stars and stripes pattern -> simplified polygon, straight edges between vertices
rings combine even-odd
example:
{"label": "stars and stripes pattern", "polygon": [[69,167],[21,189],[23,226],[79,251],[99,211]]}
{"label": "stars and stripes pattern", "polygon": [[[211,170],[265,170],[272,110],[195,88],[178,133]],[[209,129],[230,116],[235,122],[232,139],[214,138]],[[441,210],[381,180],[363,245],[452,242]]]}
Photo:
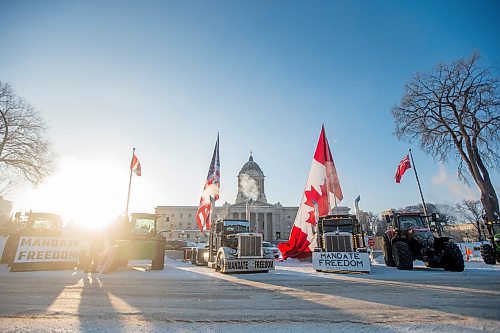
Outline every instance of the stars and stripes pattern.
{"label": "stars and stripes pattern", "polygon": [[200,231],[202,232],[210,230],[210,220],[212,207],[219,198],[220,186],[220,168],[219,145],[219,135],[217,135],[217,139],[213,155],[204,187],[196,216],[197,223]]}

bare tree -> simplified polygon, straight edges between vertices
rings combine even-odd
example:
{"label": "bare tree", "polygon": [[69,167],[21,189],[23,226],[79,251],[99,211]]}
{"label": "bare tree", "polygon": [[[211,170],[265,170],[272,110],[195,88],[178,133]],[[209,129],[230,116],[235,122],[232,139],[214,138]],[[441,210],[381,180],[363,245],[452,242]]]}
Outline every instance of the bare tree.
{"label": "bare tree", "polygon": [[449,65],[443,64],[439,65],[433,70],[425,74],[417,73],[405,87],[405,92],[399,105],[395,106],[392,111],[396,123],[395,136],[408,142],[419,141],[421,148],[427,153],[438,158],[442,161],[453,158],[459,161],[458,168],[459,177],[466,182],[470,175],[479,188],[482,202],[488,221],[499,217],[499,208],[498,199],[490,178],[489,169],[500,169],[499,147],[500,137],[500,105],[498,79],[492,76],[492,68],[480,68],[479,63],[480,56],[476,53],[467,59],[461,59]]}
{"label": "bare tree", "polygon": [[[426,206],[428,214],[437,213],[439,216],[438,222],[443,225],[454,224],[456,220],[452,213],[454,209],[450,205],[446,204],[440,204],[426,203]],[[423,204],[417,204],[415,205],[407,206],[399,210],[407,212],[423,212]]]}
{"label": "bare tree", "polygon": [[470,223],[474,226],[477,231],[479,240],[480,241],[482,240],[481,227],[481,221],[484,214],[484,210],[480,201],[478,200],[464,200],[460,203],[458,203],[456,207],[461,216],[463,217],[466,222]]}
{"label": "bare tree", "polygon": [[35,109],[21,98],[17,96],[10,85],[0,81],[0,193],[4,193],[10,190],[13,186],[25,181],[34,184],[39,184],[52,170],[54,157],[49,148],[49,142],[45,135],[47,128],[41,117]]}

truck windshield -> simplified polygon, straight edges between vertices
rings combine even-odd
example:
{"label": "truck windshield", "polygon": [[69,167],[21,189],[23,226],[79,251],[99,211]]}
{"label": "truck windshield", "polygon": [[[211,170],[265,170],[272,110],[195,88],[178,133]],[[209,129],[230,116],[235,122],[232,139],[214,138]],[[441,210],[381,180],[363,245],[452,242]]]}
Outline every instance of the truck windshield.
{"label": "truck windshield", "polygon": [[399,224],[401,229],[406,230],[410,228],[424,228],[426,227],[421,216],[406,216],[402,215],[404,216],[399,216]]}
{"label": "truck windshield", "polygon": [[154,229],[154,224],[155,220],[153,219],[137,218],[135,221],[134,229],[136,230],[140,230],[148,232]]}
{"label": "truck windshield", "polygon": [[323,229],[323,232],[338,232],[336,231],[343,232],[353,232],[354,226],[354,221],[351,219],[345,218],[347,219],[326,219],[321,222],[320,225]]}
{"label": "truck windshield", "polygon": [[53,229],[57,228],[57,223],[51,220],[45,219],[38,219],[34,221],[33,220],[32,228],[38,230],[46,230]]}
{"label": "truck windshield", "polygon": [[492,225],[493,233],[495,235],[500,234],[500,223],[496,223]]}
{"label": "truck windshield", "polygon": [[223,224],[225,231],[230,233],[247,232],[249,231],[250,223],[249,221],[239,220],[224,220]]}

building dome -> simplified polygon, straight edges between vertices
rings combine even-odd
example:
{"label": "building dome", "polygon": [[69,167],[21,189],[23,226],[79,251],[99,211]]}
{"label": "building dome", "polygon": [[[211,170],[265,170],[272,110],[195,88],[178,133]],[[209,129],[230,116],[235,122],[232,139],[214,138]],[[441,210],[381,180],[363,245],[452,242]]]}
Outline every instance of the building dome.
{"label": "building dome", "polygon": [[238,192],[237,197],[235,203],[238,204],[247,202],[249,198],[252,198],[254,202],[258,202],[267,203],[265,192],[264,181],[265,177],[263,172],[258,164],[253,160],[253,157],[250,153],[249,159],[243,166],[240,171],[238,175]]}
{"label": "building dome", "polygon": [[254,160],[252,155],[250,155],[249,160],[244,164],[239,173],[240,175],[243,174],[247,174],[250,176],[259,176],[263,177],[265,175],[264,174],[260,167]]}

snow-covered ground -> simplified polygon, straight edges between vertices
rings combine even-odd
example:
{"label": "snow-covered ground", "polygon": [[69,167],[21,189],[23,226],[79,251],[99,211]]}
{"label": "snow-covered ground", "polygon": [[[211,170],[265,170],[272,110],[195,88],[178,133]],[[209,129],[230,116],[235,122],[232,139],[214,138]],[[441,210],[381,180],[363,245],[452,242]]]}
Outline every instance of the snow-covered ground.
{"label": "snow-covered ground", "polygon": [[386,267],[381,256],[375,256],[371,274],[351,274],[319,273],[314,270],[311,262],[295,260],[276,261],[276,270],[266,274],[223,275],[203,266],[196,266],[178,259],[165,258],[165,268],[160,271],[149,271],[150,261],[130,261],[128,267],[108,274],[86,274],[80,271],[9,272],[7,265],[0,265],[0,332],[134,332],[139,331],[162,332],[327,332],[500,332],[500,265],[489,266],[481,262],[466,262],[466,270],[459,273],[427,268],[421,263],[417,263],[413,271],[402,271]]}

